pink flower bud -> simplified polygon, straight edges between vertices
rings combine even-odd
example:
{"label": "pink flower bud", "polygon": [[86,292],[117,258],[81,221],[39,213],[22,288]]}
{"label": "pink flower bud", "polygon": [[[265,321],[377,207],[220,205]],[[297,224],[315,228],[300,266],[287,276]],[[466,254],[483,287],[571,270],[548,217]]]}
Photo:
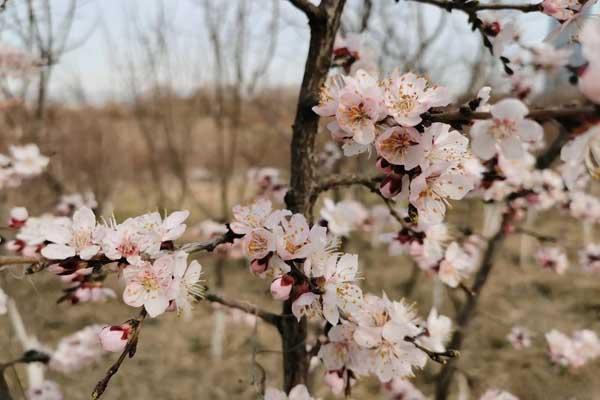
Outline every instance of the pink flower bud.
{"label": "pink flower bud", "polygon": [[393,197],[400,193],[402,189],[402,179],[391,176],[387,176],[380,184],[380,191],[383,196],[388,199]]}
{"label": "pink flower bud", "polygon": [[23,226],[28,218],[29,217],[27,209],[23,207],[15,207],[11,209],[10,214],[9,227],[14,228],[19,228]]}
{"label": "pink flower bud", "polygon": [[324,381],[330,388],[333,394],[338,395],[343,394],[345,389],[346,383],[343,374],[340,374],[339,371],[329,371],[325,373]]}
{"label": "pink flower bud", "polygon": [[59,274],[64,272],[66,270],[60,264],[56,263],[54,264],[52,264],[46,268],[47,271],[55,274]]}
{"label": "pink flower bud", "polygon": [[125,324],[118,326],[107,326],[103,328],[99,335],[99,339],[104,350],[111,352],[122,352],[124,349],[127,343],[132,330],[131,324]]}
{"label": "pink flower bud", "polygon": [[274,299],[284,301],[288,299],[290,295],[294,283],[294,279],[289,275],[284,275],[277,278],[271,283],[270,290],[272,295]]}
{"label": "pink flower bud", "polygon": [[376,168],[380,171],[385,174],[391,174],[393,173],[393,169],[391,164],[384,159],[383,157],[379,157],[376,162]]}
{"label": "pink flower bud", "polygon": [[250,265],[250,269],[252,273],[259,274],[265,272],[268,266],[268,258],[265,258],[261,259],[256,259],[251,261]]}

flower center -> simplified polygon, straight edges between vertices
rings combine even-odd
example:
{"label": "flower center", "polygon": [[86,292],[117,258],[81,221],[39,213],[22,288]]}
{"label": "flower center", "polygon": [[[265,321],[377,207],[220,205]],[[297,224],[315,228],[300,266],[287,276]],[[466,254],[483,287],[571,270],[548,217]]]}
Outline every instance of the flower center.
{"label": "flower center", "polygon": [[514,121],[509,119],[494,119],[494,124],[490,130],[490,132],[495,139],[501,140],[514,135],[516,131],[516,125]]}

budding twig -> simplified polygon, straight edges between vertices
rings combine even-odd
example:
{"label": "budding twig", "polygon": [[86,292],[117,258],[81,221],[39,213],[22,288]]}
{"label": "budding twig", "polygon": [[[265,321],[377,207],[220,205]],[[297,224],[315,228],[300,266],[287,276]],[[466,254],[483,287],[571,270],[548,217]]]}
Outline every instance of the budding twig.
{"label": "budding twig", "polygon": [[482,4],[477,1],[468,1],[464,2],[460,1],[434,0],[410,0],[412,1],[436,6],[442,8],[447,11],[458,10],[469,13],[486,10],[514,10],[527,13],[528,12],[541,12],[542,8],[541,3],[527,4],[504,4],[498,3],[486,4]]}
{"label": "budding twig", "polygon": [[114,364],[109,369],[101,380],[97,383],[91,396],[91,400],[96,400],[100,398],[105,391],[111,378],[117,373],[121,365],[127,357],[132,358],[135,354],[137,346],[139,334],[143,322],[147,314],[145,309],[142,309],[137,319],[134,319],[129,321],[133,329],[130,337],[122,353]]}

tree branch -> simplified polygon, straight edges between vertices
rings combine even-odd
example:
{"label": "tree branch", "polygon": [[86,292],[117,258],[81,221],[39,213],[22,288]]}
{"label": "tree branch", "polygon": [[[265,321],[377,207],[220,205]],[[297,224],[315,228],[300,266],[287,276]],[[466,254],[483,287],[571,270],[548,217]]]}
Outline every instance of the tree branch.
{"label": "tree branch", "polygon": [[190,254],[202,251],[212,252],[217,247],[222,244],[228,243],[232,243],[234,239],[238,237],[237,235],[230,230],[228,230],[224,235],[217,236],[212,239],[206,241],[198,242],[192,242],[184,245],[179,249],[185,252]]}
{"label": "tree branch", "polygon": [[528,12],[541,12],[542,8],[541,3],[529,4],[503,4],[499,3],[493,4],[482,4],[477,1],[469,1],[465,2],[459,1],[433,0],[408,0],[410,1],[437,6],[449,12],[453,10],[458,10],[469,13],[486,10],[514,10],[527,13]]}
{"label": "tree branch", "polygon": [[[539,120],[546,120],[558,118],[579,117],[595,116],[600,117],[600,109],[594,105],[584,105],[582,106],[565,106],[558,108],[553,108],[532,110],[526,117],[530,119]],[[433,122],[441,122],[445,123],[458,122],[469,122],[473,120],[481,120],[494,118],[489,112],[470,112],[466,110],[458,110],[460,111],[440,112],[432,112],[426,116],[427,120]]]}
{"label": "tree branch", "polygon": [[318,18],[321,14],[319,7],[313,4],[308,0],[289,0],[290,3],[295,7],[304,12],[309,19],[310,20]]}
{"label": "tree branch", "polygon": [[227,307],[237,309],[256,316],[268,323],[275,326],[277,325],[282,316],[263,310],[254,305],[247,302],[241,302],[234,300],[226,299],[215,294],[208,293],[203,296],[205,300],[223,305]]}

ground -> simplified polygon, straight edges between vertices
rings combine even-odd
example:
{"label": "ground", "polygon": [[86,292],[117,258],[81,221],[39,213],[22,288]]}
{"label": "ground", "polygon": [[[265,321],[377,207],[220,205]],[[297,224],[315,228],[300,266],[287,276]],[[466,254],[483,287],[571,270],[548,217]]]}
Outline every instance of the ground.
{"label": "ground", "polygon": [[[590,400],[600,398],[600,380],[596,379],[600,361],[593,362],[576,371],[562,370],[549,362],[544,333],[554,328],[569,333],[578,329],[592,329],[600,333],[600,287],[597,276],[581,272],[577,264],[576,249],[580,241],[580,227],[568,217],[553,213],[539,216],[531,229],[558,237],[559,243],[570,248],[571,268],[562,276],[539,269],[529,256],[522,268],[519,264],[520,235],[514,235],[503,245],[496,258],[489,283],[484,289],[478,312],[469,330],[459,364],[460,372],[470,382],[472,398],[476,398],[487,389],[493,387],[507,390],[524,400]],[[261,322],[256,328],[246,323],[229,321],[224,334],[224,353],[221,360],[211,359],[211,337],[213,333],[213,307],[206,302],[197,304],[192,321],[184,321],[171,313],[144,324],[136,357],[126,361],[111,382],[104,399],[257,399],[252,373],[260,382],[260,375],[252,363],[253,348],[257,362],[266,370],[266,385],[279,387],[281,380],[279,339],[273,328]],[[52,346],[63,336],[92,323],[108,324],[119,323],[137,314],[135,310],[115,300],[104,304],[58,305],[52,300],[59,297],[60,284],[48,272],[24,277],[18,271],[6,276],[3,285],[16,300],[27,325],[45,343]],[[383,249],[372,249],[363,239],[353,238],[348,245],[348,251],[358,251],[367,289],[377,292],[384,290],[393,299],[402,296],[403,284],[411,272],[410,263],[400,257],[388,257]],[[226,264],[224,296],[246,300],[277,312],[281,306],[268,298],[266,283],[250,275],[241,261]],[[116,358],[114,353],[104,358],[98,364],[68,376],[50,372],[49,376],[61,384],[66,400],[88,399],[94,385]],[[12,336],[6,316],[0,318],[0,360],[6,360],[19,354],[20,349]],[[505,339],[514,324],[528,327],[535,335],[532,348],[516,351]],[[415,302],[421,315],[426,316],[431,304],[431,282],[423,274],[419,279],[416,291],[409,299]],[[374,380],[365,380],[355,387],[352,399],[383,399]],[[436,365],[431,364],[426,370],[417,374],[416,385],[431,396]],[[204,255],[200,260],[205,268],[207,282],[214,281],[214,259]],[[453,222],[468,225],[477,218],[465,211],[453,211]],[[442,312],[453,316],[453,305],[446,296]],[[329,399],[326,388],[317,383],[316,395]],[[16,393],[20,393],[12,370],[8,375]],[[313,381],[319,382],[322,370],[315,369]],[[454,296],[461,298],[465,295],[459,291]],[[23,371],[19,369],[19,377],[24,380]]]}

